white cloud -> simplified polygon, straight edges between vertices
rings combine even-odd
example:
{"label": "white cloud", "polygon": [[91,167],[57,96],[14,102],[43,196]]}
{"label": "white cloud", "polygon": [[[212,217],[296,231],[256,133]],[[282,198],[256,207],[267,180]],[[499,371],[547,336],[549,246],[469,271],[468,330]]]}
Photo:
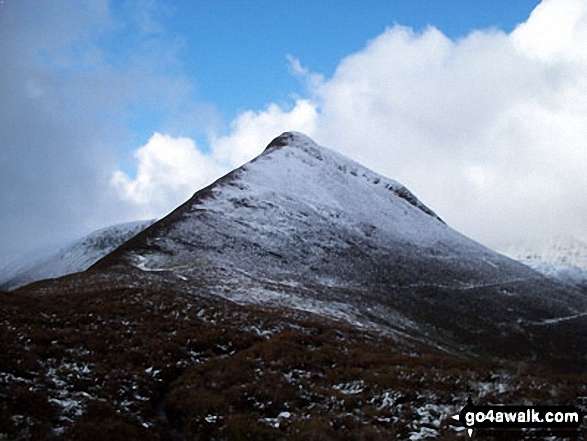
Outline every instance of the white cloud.
{"label": "white cloud", "polygon": [[587,4],[580,0],[544,0],[535,9],[530,20],[526,23],[520,25],[512,34],[513,41],[526,53],[537,57],[543,61],[548,62],[560,60],[587,62],[587,47],[582,43],[587,37]]}
{"label": "white cloud", "polygon": [[318,87],[323,83],[324,79],[323,75],[311,72],[308,68],[302,65],[301,62],[290,54],[286,55],[286,59],[288,63],[288,67],[291,74],[301,80],[306,84],[308,88],[310,93]]}
{"label": "white cloud", "polygon": [[131,204],[134,215],[138,218],[160,217],[175,208],[189,198],[198,189],[206,186],[228,171],[222,167],[209,155],[202,154],[193,140],[183,137],[175,138],[168,135],[155,133],[146,144],[135,151],[134,155],[137,161],[137,173],[134,179],[120,170],[115,172],[111,182],[122,198]]}
{"label": "white cloud", "polygon": [[[160,121],[158,129],[175,134],[199,134],[214,126],[216,119],[214,108],[195,101],[195,84],[187,77],[179,60],[185,42],[174,33],[162,33],[157,21],[164,12],[157,2],[127,2],[118,8],[108,0],[63,0],[56,2],[7,1],[0,9],[0,122],[0,231],[0,259],[51,242],[64,242],[110,224],[143,217],[147,207],[114,194],[110,181],[118,159],[133,141],[132,127],[144,116],[151,120]],[[193,178],[196,183],[204,182],[204,178]],[[137,183],[135,196],[141,193]],[[156,207],[162,204],[154,197]]]}
{"label": "white cloud", "polygon": [[315,132],[315,125],[318,116],[315,104],[307,100],[300,99],[296,101],[292,109],[286,110],[275,104],[269,105],[266,110],[258,112],[248,111],[241,113],[231,124],[231,133],[226,136],[214,138],[211,142],[213,155],[220,161],[232,167],[238,166],[252,159],[262,152],[263,148],[275,137],[285,131],[300,131],[312,136]]}

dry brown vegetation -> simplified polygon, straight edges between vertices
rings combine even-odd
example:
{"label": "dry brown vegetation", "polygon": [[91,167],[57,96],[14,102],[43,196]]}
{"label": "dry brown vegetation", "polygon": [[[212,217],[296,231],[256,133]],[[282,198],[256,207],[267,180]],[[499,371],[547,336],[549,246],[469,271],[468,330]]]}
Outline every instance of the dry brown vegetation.
{"label": "dry brown vegetation", "polygon": [[71,283],[55,282],[13,294],[0,294],[0,436],[9,439],[159,440],[210,439],[378,440],[408,439],[417,432],[447,440],[464,438],[451,424],[450,416],[462,408],[469,393],[478,404],[573,404],[587,396],[587,376],[555,374],[531,365],[498,365],[450,355],[422,346],[297,311],[236,305],[225,300],[188,293],[166,285],[132,286],[132,275],[119,276],[121,282],[108,285],[100,278],[71,277]]}

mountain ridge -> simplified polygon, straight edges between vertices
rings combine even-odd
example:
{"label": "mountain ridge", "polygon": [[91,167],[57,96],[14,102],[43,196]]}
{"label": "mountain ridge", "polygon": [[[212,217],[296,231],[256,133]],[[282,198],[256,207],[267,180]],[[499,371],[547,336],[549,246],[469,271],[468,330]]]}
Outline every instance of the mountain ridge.
{"label": "mountain ridge", "polygon": [[[139,242],[155,228],[159,229],[176,220],[186,208],[213,197],[213,189],[221,185],[229,185],[240,177],[249,164],[254,164],[273,151],[284,147],[300,149],[317,158],[322,157],[315,143],[303,133],[295,132],[285,132],[272,140],[260,155],[256,157],[248,163],[226,174],[207,186],[196,192],[193,196],[170,213],[159,220],[156,225],[151,226],[135,236],[127,243],[123,244],[123,248]],[[445,222],[439,217],[432,210],[422,203],[404,186],[390,179],[369,170],[376,180],[385,179],[392,184],[394,193],[412,205],[443,223]],[[117,249],[91,266],[97,268],[110,263],[122,252]],[[326,150],[332,155],[344,158],[345,162],[350,163],[359,168],[366,169],[365,167],[331,150],[321,147],[319,148]],[[294,141],[303,141],[301,143]]]}
{"label": "mountain ridge", "polygon": [[[131,266],[148,273],[167,273],[170,277],[204,285],[208,293],[242,303],[278,305],[312,311],[344,319],[359,326],[372,326],[418,338],[430,338],[447,347],[477,347],[504,354],[510,352],[536,356],[542,345],[535,343],[539,339],[557,341],[568,338],[569,330],[562,325],[570,316],[575,323],[583,320],[581,313],[587,310],[587,300],[581,292],[544,277],[527,266],[494,252],[453,230],[401,184],[377,174],[333,151],[319,146],[305,135],[286,132],[273,140],[258,157],[196,193],[187,202],[95,264],[91,270]],[[551,335],[538,325],[544,321],[562,330]],[[575,341],[581,348],[587,344],[584,338],[576,337]],[[507,345],[514,335],[516,343]]]}

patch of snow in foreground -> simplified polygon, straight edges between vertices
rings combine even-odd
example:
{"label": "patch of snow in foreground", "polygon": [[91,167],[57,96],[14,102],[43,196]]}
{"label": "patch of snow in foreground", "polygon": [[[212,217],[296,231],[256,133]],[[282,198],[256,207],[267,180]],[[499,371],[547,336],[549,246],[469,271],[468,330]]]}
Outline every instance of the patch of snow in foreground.
{"label": "patch of snow in foreground", "polygon": [[416,409],[416,413],[420,416],[420,419],[414,422],[413,426],[416,430],[411,434],[409,439],[413,441],[431,438],[435,438],[439,436],[438,431],[443,420],[448,417],[458,412],[458,407],[453,405],[424,404],[424,405]]}
{"label": "patch of snow in foreground", "polygon": [[292,415],[290,412],[286,411],[282,411],[276,418],[260,418],[259,421],[269,425],[275,428],[279,428],[281,421],[289,419]]}
{"label": "patch of snow in foreground", "polygon": [[430,438],[434,438],[438,437],[438,432],[434,429],[422,426],[419,431],[420,432],[414,432],[411,434],[409,439],[413,441],[420,440],[422,440]]}
{"label": "patch of snow in foreground", "polygon": [[332,387],[337,390],[341,393],[347,395],[359,394],[359,393],[363,392],[364,387],[364,383],[361,379],[347,383],[341,383]]}

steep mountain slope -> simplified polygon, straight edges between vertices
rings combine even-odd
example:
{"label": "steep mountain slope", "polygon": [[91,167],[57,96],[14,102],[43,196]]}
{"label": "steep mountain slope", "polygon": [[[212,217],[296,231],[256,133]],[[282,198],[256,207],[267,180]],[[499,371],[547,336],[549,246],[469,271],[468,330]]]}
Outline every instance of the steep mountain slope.
{"label": "steep mountain slope", "polygon": [[61,248],[57,251],[46,252],[42,253],[35,258],[31,255],[11,264],[0,270],[0,287],[4,290],[12,290],[32,282],[44,279],[57,277],[85,270],[101,258],[150,225],[156,220],[147,220],[114,225],[94,232],[73,243]]}
{"label": "steep mountain slope", "polygon": [[[135,267],[147,272],[161,272],[202,287],[210,294],[226,297],[240,302],[287,306],[343,318],[360,326],[374,326],[397,334],[427,341],[455,350],[473,350],[502,356],[568,358],[582,363],[587,352],[586,333],[576,334],[587,327],[587,300],[581,292],[547,279],[528,267],[483,247],[450,228],[401,184],[379,175],[297,133],[284,133],[273,141],[259,157],[197,193],[179,208],[127,242],[93,266],[95,270]],[[556,348],[562,342],[568,344],[563,351]]]}

